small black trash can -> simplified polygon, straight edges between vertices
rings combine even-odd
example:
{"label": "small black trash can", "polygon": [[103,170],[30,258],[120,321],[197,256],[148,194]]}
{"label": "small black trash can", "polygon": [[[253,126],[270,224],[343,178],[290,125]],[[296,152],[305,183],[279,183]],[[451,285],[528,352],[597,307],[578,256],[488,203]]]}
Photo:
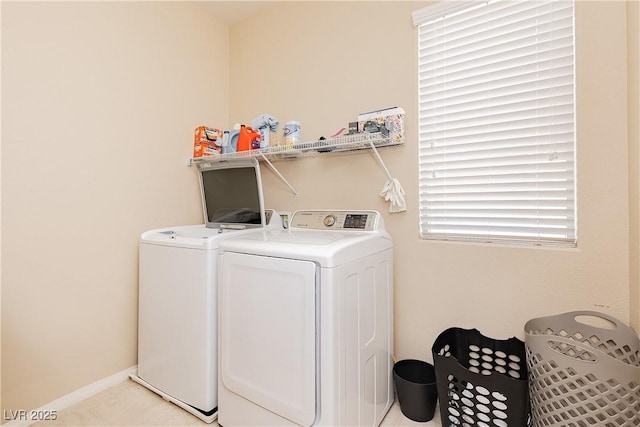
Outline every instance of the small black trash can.
{"label": "small black trash can", "polygon": [[434,366],[426,362],[418,360],[409,359],[396,362],[393,369],[394,380],[401,410],[406,417],[414,421],[423,422],[429,421],[433,418],[437,400],[437,392]]}

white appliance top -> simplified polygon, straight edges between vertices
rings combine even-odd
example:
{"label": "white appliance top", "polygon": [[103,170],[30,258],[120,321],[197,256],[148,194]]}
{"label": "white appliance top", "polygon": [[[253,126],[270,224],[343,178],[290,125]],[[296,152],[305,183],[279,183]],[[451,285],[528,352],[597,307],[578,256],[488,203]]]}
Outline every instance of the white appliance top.
{"label": "white appliance top", "polygon": [[270,229],[240,236],[221,242],[220,249],[225,251],[311,261],[318,263],[322,267],[335,267],[344,263],[392,248],[392,240],[384,228],[383,221],[379,213],[375,211],[315,211],[297,211],[292,216],[289,229]]}
{"label": "white appliance top", "polygon": [[275,229],[282,229],[282,218],[276,211],[266,211],[267,227],[261,228],[248,228],[241,225],[220,225],[216,228],[207,227],[206,224],[187,225],[170,227],[150,230],[143,233],[140,238],[140,244],[150,244],[197,249],[212,249],[217,248],[221,241],[237,236],[260,230]]}

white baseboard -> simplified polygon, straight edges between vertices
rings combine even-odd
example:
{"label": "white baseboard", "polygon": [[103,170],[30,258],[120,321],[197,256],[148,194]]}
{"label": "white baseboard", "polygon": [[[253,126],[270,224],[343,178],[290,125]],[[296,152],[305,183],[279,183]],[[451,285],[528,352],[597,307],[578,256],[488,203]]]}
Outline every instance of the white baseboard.
{"label": "white baseboard", "polygon": [[20,415],[19,419],[15,419],[5,424],[2,424],[3,427],[29,426],[41,420],[32,418],[34,414],[49,414],[54,413],[80,402],[115,385],[127,380],[131,374],[135,374],[137,370],[137,366],[133,366],[129,368],[67,394],[34,410],[24,411],[26,413]]}

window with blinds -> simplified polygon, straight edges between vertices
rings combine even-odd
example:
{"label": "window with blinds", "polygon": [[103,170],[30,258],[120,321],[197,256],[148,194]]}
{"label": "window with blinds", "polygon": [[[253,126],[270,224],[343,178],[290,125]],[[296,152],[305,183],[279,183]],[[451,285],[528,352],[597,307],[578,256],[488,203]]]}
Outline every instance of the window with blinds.
{"label": "window with blinds", "polygon": [[575,246],[577,241],[576,226],[575,153],[575,82],[574,1],[499,0],[495,1],[444,1],[413,13],[413,20],[418,30],[420,227],[422,238],[431,239]]}

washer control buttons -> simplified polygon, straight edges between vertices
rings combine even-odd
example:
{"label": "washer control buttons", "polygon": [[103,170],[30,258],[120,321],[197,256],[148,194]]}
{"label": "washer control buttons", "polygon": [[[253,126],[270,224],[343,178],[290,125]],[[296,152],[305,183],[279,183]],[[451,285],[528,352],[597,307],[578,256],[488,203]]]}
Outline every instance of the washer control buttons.
{"label": "washer control buttons", "polygon": [[325,226],[330,227],[332,227],[336,222],[336,216],[332,214],[325,216],[323,221]]}

